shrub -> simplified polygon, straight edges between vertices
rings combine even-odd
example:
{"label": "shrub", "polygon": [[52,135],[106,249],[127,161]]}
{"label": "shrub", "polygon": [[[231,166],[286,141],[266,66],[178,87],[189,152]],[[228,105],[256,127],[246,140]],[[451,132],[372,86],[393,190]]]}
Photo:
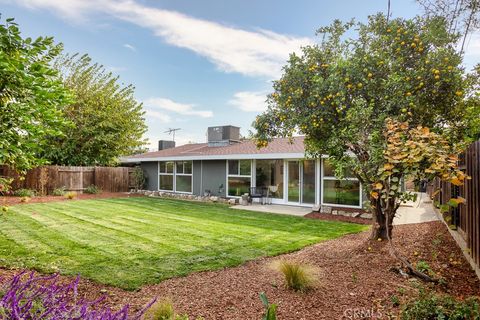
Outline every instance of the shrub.
{"label": "shrub", "polygon": [[94,185],[91,185],[84,189],[86,190],[82,191],[87,194],[97,194],[101,192],[101,191],[98,187]]}
{"label": "shrub", "polygon": [[262,320],[276,320],[276,315],[277,305],[275,304],[270,304],[264,292],[260,293],[260,298],[266,310],[265,309],[265,314],[263,315]]}
{"label": "shrub", "polygon": [[125,306],[117,312],[113,312],[108,308],[102,307],[103,298],[95,301],[86,301],[77,296],[77,289],[79,281],[79,277],[69,283],[63,283],[59,280],[57,275],[42,277],[36,277],[33,272],[29,274],[23,272],[14,276],[12,280],[0,289],[0,319],[7,319],[21,320],[46,319],[56,320],[65,319],[115,320],[139,319],[150,304],[138,314],[129,319],[128,306]]}
{"label": "shrub", "polygon": [[[184,315],[176,314],[171,299],[166,298],[156,302],[147,309],[144,316],[143,320],[190,320],[189,316],[185,314]],[[198,320],[204,320],[203,316],[195,319]]]}
{"label": "shrub", "polygon": [[0,175],[0,195],[8,195],[11,189],[11,184],[13,181],[13,179],[9,178],[1,177]]}
{"label": "shrub", "polygon": [[65,192],[64,197],[71,200],[72,199],[76,198],[77,194],[76,192],[71,191],[66,193]]}
{"label": "shrub", "polygon": [[135,189],[135,191],[137,191],[143,188],[146,182],[146,177],[144,172],[142,168],[138,166],[136,166],[133,171],[132,174],[133,182]]}
{"label": "shrub", "polygon": [[61,196],[65,195],[66,191],[66,187],[65,186],[61,186],[63,187],[53,189],[52,194],[54,196]]}
{"label": "shrub", "polygon": [[402,308],[401,317],[402,320],[412,320],[435,319],[457,320],[470,319],[480,319],[479,300],[473,297],[462,301],[457,301],[453,297],[446,295],[437,295],[430,293],[429,294],[421,293],[420,297],[414,301],[411,301]]}
{"label": "shrub", "polygon": [[21,188],[23,189],[18,189],[14,191],[14,195],[16,196],[23,197],[34,197],[35,195],[35,191],[30,189],[25,189]]}
{"label": "shrub", "polygon": [[305,291],[313,287],[315,280],[315,275],[314,270],[310,266],[295,262],[281,261],[278,266],[278,270],[282,273],[285,279],[285,284],[287,288],[292,289],[296,291]]}
{"label": "shrub", "polygon": [[174,320],[175,318],[175,314],[173,304],[171,300],[169,299],[165,299],[158,301],[151,306],[147,311],[145,314],[145,320]]}

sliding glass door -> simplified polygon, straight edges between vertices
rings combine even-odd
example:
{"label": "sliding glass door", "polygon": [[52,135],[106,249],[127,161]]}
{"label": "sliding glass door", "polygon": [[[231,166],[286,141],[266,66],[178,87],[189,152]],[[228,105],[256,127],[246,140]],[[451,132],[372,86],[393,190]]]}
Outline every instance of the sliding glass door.
{"label": "sliding glass door", "polygon": [[314,204],[316,192],[315,191],[316,184],[315,171],[315,160],[306,160],[304,161],[288,161],[288,167],[287,202],[291,203],[308,204]]}
{"label": "sliding glass door", "polygon": [[288,185],[287,201],[290,202],[299,202],[300,198],[300,162],[298,161],[288,161]]}
{"label": "sliding glass door", "polygon": [[315,170],[315,160],[303,160],[302,174],[302,178],[301,191],[302,199],[301,203],[308,204],[315,204],[315,185],[316,181]]}

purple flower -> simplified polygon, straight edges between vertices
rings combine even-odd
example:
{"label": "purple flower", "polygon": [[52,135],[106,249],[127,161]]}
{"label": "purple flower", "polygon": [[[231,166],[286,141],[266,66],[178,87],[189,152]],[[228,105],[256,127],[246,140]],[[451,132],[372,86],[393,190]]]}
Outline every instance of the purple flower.
{"label": "purple flower", "polygon": [[94,301],[87,301],[83,299],[78,299],[77,289],[80,278],[79,276],[72,282],[64,284],[59,283],[58,275],[46,276],[37,276],[33,273],[21,272],[13,277],[11,281],[0,287],[0,319],[25,320],[72,320],[76,319],[99,320],[128,320],[139,319],[145,312],[155,301],[150,302],[146,307],[137,314],[129,317],[128,309],[128,305],[123,306],[119,311],[114,312],[109,308],[99,305],[106,298],[104,296]]}

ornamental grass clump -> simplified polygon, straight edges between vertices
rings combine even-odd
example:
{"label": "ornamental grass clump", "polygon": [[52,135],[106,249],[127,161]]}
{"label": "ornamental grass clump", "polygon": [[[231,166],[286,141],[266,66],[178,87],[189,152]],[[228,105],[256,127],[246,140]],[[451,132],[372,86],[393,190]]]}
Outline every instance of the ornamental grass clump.
{"label": "ornamental grass clump", "polygon": [[77,293],[77,289],[80,278],[78,277],[73,281],[65,283],[59,281],[58,275],[46,276],[37,276],[33,273],[22,272],[13,277],[11,281],[0,286],[0,319],[25,320],[63,320],[76,319],[99,320],[117,320],[140,319],[151,303],[137,314],[133,316],[129,316],[128,309],[128,305],[123,306],[120,310],[115,312],[102,306],[103,297],[94,301],[88,301],[80,298]]}
{"label": "ornamental grass clump", "polygon": [[316,283],[317,279],[315,269],[308,265],[296,262],[288,261],[281,261],[276,264],[276,269],[284,276],[285,282],[285,286],[289,289],[296,291],[304,292],[314,287]]}

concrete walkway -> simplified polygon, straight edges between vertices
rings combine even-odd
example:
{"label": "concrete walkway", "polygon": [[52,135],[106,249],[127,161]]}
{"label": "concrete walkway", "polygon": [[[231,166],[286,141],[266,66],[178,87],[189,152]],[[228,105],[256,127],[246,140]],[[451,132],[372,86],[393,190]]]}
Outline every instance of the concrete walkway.
{"label": "concrete walkway", "polygon": [[263,205],[255,203],[247,206],[238,205],[230,207],[234,209],[253,211],[268,213],[272,213],[290,215],[299,216],[303,216],[313,211],[311,207],[290,206],[274,204],[270,205]]}
{"label": "concrete walkway", "polygon": [[[397,212],[397,214],[393,222],[394,225],[410,224],[434,221],[440,221],[434,210],[433,205],[427,194],[423,193],[419,193],[416,202],[408,202],[400,207]],[[311,207],[306,207],[272,204],[274,205],[263,205],[256,203],[246,206],[239,205],[233,206],[230,208],[241,210],[255,211],[259,212],[291,215],[298,216],[303,216],[313,211]]]}
{"label": "concrete walkway", "polygon": [[395,218],[393,222],[394,225],[409,224],[426,222],[433,221],[440,221],[434,209],[433,204],[427,194],[423,193],[418,193],[417,200],[416,202],[409,202],[401,206],[398,210]]}

